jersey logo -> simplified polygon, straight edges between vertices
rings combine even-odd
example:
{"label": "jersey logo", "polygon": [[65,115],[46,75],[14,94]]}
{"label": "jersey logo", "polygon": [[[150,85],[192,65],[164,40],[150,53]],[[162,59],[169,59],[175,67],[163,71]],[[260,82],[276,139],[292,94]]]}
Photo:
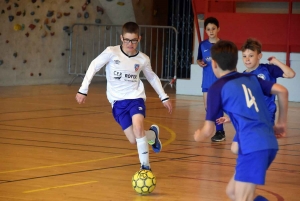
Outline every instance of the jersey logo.
{"label": "jersey logo", "polygon": [[114,60],[115,64],[120,64],[120,61],[118,60]]}
{"label": "jersey logo", "polygon": [[135,71],[138,71],[140,67],[140,65],[139,64],[135,64],[134,67]]}
{"label": "jersey logo", "polygon": [[114,71],[114,79],[116,79],[120,80],[122,76],[122,72]]}
{"label": "jersey logo", "polygon": [[262,79],[265,80],[266,80],[266,78],[264,74],[258,74],[257,77]]}
{"label": "jersey logo", "polygon": [[143,108],[142,107],[138,107],[139,110],[143,110]]}
{"label": "jersey logo", "polygon": [[244,92],[247,105],[248,109],[249,108],[253,107],[251,106],[254,105],[256,112],[260,112],[259,111],[256,101],[255,103],[255,98],[252,94],[251,90],[249,88],[245,88],[247,87],[243,84],[242,85]]}
{"label": "jersey logo", "polygon": [[209,49],[205,49],[204,52],[207,52],[208,50]]}

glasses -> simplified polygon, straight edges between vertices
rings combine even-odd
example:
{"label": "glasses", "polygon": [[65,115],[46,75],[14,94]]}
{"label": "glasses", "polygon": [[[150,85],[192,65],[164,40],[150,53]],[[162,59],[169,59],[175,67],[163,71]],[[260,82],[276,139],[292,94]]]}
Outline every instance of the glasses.
{"label": "glasses", "polygon": [[126,44],[129,44],[131,42],[133,44],[137,44],[138,43],[138,39],[134,39],[130,40],[130,39],[123,38],[123,42]]}

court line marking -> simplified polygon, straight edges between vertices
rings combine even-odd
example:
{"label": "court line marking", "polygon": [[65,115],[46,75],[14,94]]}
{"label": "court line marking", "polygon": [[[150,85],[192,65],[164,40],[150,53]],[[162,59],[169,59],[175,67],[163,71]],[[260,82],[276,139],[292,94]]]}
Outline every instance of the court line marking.
{"label": "court line marking", "polygon": [[89,181],[87,182],[77,183],[65,185],[50,187],[39,189],[31,190],[22,192],[25,193],[33,193],[43,191],[54,189],[63,188],[76,186],[89,184],[99,182],[97,181]]}
{"label": "court line marking", "polygon": [[[55,165],[43,166],[28,168],[12,170],[4,171],[0,172],[0,174],[10,173],[26,171],[42,169],[57,167],[60,167],[74,165],[88,163],[96,162],[100,161],[107,160],[124,157],[134,155],[138,152],[134,152],[132,153],[124,154],[116,156],[109,157],[97,159],[82,161],[68,163],[60,164]],[[163,142],[163,146],[167,146],[168,145],[176,139],[176,134],[174,131],[167,127],[159,124],[155,124],[163,128],[169,132],[171,136],[164,144]],[[145,121],[148,122],[153,123],[155,122],[153,122],[146,120]]]}

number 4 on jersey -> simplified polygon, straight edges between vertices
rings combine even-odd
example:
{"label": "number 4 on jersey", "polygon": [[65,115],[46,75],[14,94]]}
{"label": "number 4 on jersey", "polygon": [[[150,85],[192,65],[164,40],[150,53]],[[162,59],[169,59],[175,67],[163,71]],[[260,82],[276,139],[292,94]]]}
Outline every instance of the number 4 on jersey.
{"label": "number 4 on jersey", "polygon": [[247,105],[248,109],[249,108],[253,105],[254,105],[256,112],[260,112],[259,111],[258,107],[255,101],[255,97],[252,94],[251,90],[249,88],[245,88],[247,87],[243,84],[242,85],[244,92]]}

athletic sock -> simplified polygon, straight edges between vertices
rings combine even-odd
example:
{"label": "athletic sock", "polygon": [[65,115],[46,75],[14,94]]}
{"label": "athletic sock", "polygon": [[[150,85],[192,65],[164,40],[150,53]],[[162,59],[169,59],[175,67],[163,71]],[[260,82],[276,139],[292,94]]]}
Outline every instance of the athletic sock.
{"label": "athletic sock", "polygon": [[136,137],[137,147],[139,158],[141,165],[148,166],[150,167],[149,160],[149,149],[146,136],[145,136],[141,138],[137,138]]}
{"label": "athletic sock", "polygon": [[151,130],[147,130],[146,132],[145,130],[145,134],[149,145],[153,145],[155,142],[156,137],[155,132]]}

